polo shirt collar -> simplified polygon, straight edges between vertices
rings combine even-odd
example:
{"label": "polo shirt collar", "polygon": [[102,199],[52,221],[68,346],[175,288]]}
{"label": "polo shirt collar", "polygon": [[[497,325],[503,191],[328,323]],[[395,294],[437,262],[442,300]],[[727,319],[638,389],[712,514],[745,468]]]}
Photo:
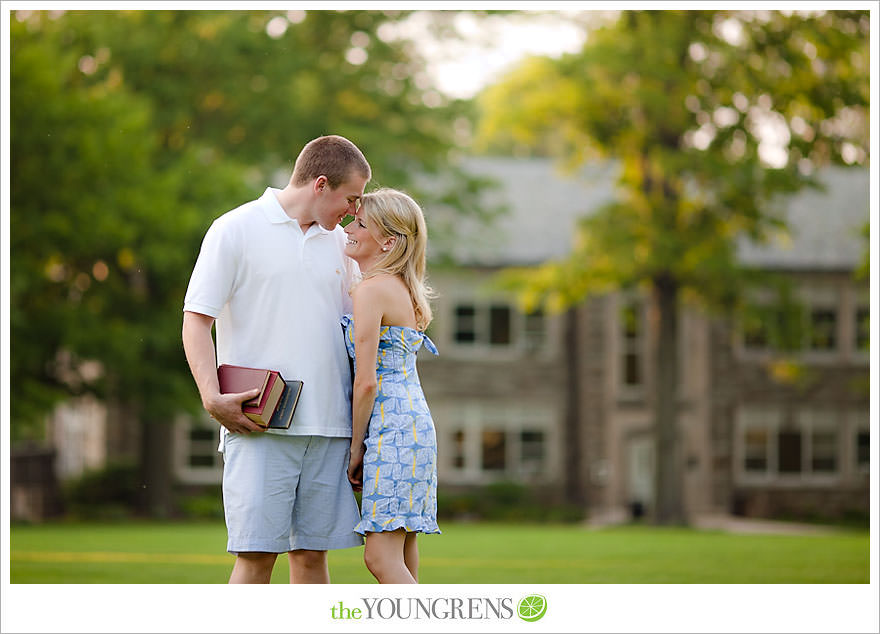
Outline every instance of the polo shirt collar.
{"label": "polo shirt collar", "polygon": [[[278,200],[277,195],[281,190],[273,187],[267,187],[260,199],[262,211],[269,222],[273,224],[293,223],[300,229],[299,223],[289,216],[285,211]],[[330,233],[330,231],[322,227],[316,222],[305,232],[305,234],[318,232],[320,234]]]}
{"label": "polo shirt collar", "polygon": [[271,187],[267,187],[260,199],[260,206],[268,221],[274,224],[279,224],[287,222],[295,222],[286,213],[278,200],[277,195],[281,190]]}

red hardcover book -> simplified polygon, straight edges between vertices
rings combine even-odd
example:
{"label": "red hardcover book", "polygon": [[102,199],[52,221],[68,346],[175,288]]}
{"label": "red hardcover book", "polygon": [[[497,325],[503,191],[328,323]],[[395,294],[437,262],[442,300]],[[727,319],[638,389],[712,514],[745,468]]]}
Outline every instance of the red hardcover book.
{"label": "red hardcover book", "polygon": [[284,389],[284,380],[277,371],[224,364],[218,368],[218,380],[221,393],[235,393],[247,391],[256,388],[262,389],[260,394],[253,399],[243,403],[243,412],[252,420],[263,427],[267,427],[277,406]]}

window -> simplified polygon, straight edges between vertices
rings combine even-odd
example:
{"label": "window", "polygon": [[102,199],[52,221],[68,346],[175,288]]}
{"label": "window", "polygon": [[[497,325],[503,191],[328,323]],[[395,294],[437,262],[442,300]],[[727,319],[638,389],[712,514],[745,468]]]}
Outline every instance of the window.
{"label": "window", "polygon": [[870,460],[870,438],[868,429],[861,429],[856,434],[855,445],[856,465],[859,471],[868,472]]}
{"label": "window", "polygon": [[511,311],[510,307],[501,305],[492,305],[489,310],[489,340],[492,345],[508,345],[512,342],[511,315]]}
{"label": "window", "polygon": [[476,341],[476,311],[474,306],[460,305],[455,308],[455,323],[454,338],[457,343],[472,343]]}
{"label": "window", "polygon": [[216,464],[219,455],[217,451],[218,439],[218,435],[216,429],[211,429],[199,427],[194,427],[189,430],[189,440],[188,465],[195,468],[204,467],[213,468]]}
{"label": "window", "polygon": [[868,308],[864,307],[859,307],[856,312],[855,337],[855,346],[857,351],[867,352],[869,349],[870,319],[869,321],[870,312]]}
{"label": "window", "polygon": [[504,431],[500,430],[484,430],[482,433],[482,467],[484,470],[499,471],[503,471],[506,467],[506,437]]}
{"label": "window", "polygon": [[640,387],[643,383],[643,374],[642,370],[643,356],[642,351],[643,329],[642,317],[639,304],[631,303],[624,306],[621,312],[622,332],[622,374],[621,379],[625,387]]}
{"label": "window", "polygon": [[809,326],[808,345],[811,350],[833,350],[836,344],[837,312],[832,308],[813,308],[809,314]]}
{"label": "window", "polygon": [[489,304],[459,303],[454,307],[453,338],[456,344],[463,346],[478,346],[504,348],[520,344],[525,347],[532,349],[540,346],[543,342],[545,324],[543,313],[535,312],[527,315],[517,312],[511,305],[499,302]]}
{"label": "window", "polygon": [[777,457],[777,469],[780,474],[795,473],[800,473],[802,468],[801,432],[798,430],[785,430],[779,432],[777,439],[778,456]]}
{"label": "window", "polygon": [[453,432],[452,462],[452,466],[457,469],[462,469],[465,465],[465,433],[461,430]]}
{"label": "window", "polygon": [[544,467],[544,433],[540,431],[526,430],[520,432],[520,463],[522,471],[529,473],[540,473]]}
{"label": "window", "polygon": [[774,311],[766,307],[759,307],[747,314],[743,326],[743,343],[746,348],[754,350],[763,350],[770,348],[771,332],[771,325],[777,317]]}
{"label": "window", "polygon": [[175,475],[183,484],[215,484],[221,482],[223,469],[223,456],[218,451],[219,433],[217,423],[208,417],[206,413],[198,418],[182,415],[176,417],[171,432],[173,436],[172,449],[172,462]]}
{"label": "window", "polygon": [[551,405],[533,405],[526,401],[497,403],[488,403],[480,399],[463,400],[448,408],[439,409],[435,413],[438,431],[442,435],[444,463],[448,468],[442,475],[444,482],[452,484],[485,484],[499,480],[519,481],[528,484],[544,481],[557,473],[559,466],[558,447],[554,439],[555,421],[562,414]]}
{"label": "window", "polygon": [[543,345],[544,341],[545,324],[543,311],[537,310],[524,315],[524,335],[526,346],[530,349],[538,349]]}
{"label": "window", "polygon": [[837,469],[837,434],[834,430],[813,429],[811,439],[811,469],[813,473],[834,473]]}
{"label": "window", "polygon": [[790,416],[785,416],[783,407],[764,407],[744,408],[739,415],[739,439],[740,455],[738,459],[741,476],[745,478],[756,477],[778,478],[787,482],[803,479],[807,481],[827,482],[829,477],[840,473],[841,425],[844,418],[837,410],[806,408],[792,412]]}
{"label": "window", "polygon": [[766,429],[747,429],[745,433],[745,455],[744,462],[745,470],[749,472],[766,473],[768,469],[769,436]]}

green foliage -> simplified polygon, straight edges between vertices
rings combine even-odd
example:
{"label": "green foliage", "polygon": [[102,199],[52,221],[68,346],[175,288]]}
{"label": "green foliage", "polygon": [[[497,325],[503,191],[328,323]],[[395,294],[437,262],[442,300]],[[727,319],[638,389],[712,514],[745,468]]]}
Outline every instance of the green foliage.
{"label": "green foliage", "polygon": [[441,491],[438,497],[438,515],[441,519],[497,521],[552,522],[576,522],[584,520],[584,511],[582,507],[549,501],[531,488],[519,483],[501,481],[464,492]]}
{"label": "green foliage", "polygon": [[12,20],[11,101],[11,223],[11,356],[13,437],[23,434],[57,398],[89,391],[106,398],[121,398],[133,403],[145,416],[164,416],[192,396],[179,344],[180,303],[201,236],[213,213],[246,194],[237,170],[230,165],[208,165],[190,148],[162,167],[160,139],[151,124],[156,105],[145,95],[137,95],[111,77],[87,85],[79,68],[77,48],[64,45],[63,33],[47,33]]}
{"label": "green foliage", "polygon": [[288,178],[301,145],[319,135],[338,132],[355,140],[371,161],[375,184],[407,188],[428,206],[437,199],[467,210],[478,188],[468,176],[450,173],[442,189],[417,186],[415,175],[444,170],[453,141],[452,124],[464,111],[460,104],[449,104],[421,80],[422,64],[405,42],[381,36],[381,25],[407,15],[397,11],[23,11],[12,11],[10,22],[10,260],[12,438],[39,437],[43,414],[60,399],[87,392],[123,403],[126,411],[143,421],[164,421],[181,408],[195,409],[199,403],[180,344],[181,304],[202,237],[213,218]]}
{"label": "green foliage", "polygon": [[222,520],[224,517],[224,511],[222,501],[222,489],[217,485],[216,487],[210,487],[205,491],[189,494],[184,494],[179,496],[177,504],[182,517],[190,519],[201,519]]}
{"label": "green foliage", "polygon": [[[782,196],[816,184],[815,171],[830,163],[864,165],[868,157],[868,13],[839,11],[808,13],[732,11],[623,11],[617,21],[592,31],[582,52],[555,60],[532,58],[480,97],[479,147],[486,152],[527,152],[556,156],[574,167],[590,157],[608,157],[619,166],[619,199],[582,221],[571,258],[532,270],[505,274],[504,283],[523,290],[526,305],[541,303],[560,309],[581,300],[587,294],[674,279],[680,289],[712,306],[728,310],[737,306],[748,283],[761,279],[739,268],[734,240],[745,236],[759,241],[785,224],[779,213]],[[772,152],[761,130],[770,123],[783,126],[789,139],[781,156]]]}
{"label": "green foliage", "polygon": [[139,484],[138,470],[136,465],[124,462],[113,462],[100,469],[89,471],[76,479],[65,484],[64,491],[65,505],[69,516],[82,519],[121,519],[130,517],[137,503]]}
{"label": "green foliage", "polygon": [[[743,237],[760,242],[785,225],[779,210],[785,196],[806,187],[817,187],[816,171],[830,164],[868,164],[869,16],[868,11],[662,11],[621,11],[617,19],[590,32],[582,51],[555,60],[531,59],[479,98],[482,112],[477,134],[478,145],[486,152],[524,151],[557,156],[573,167],[592,157],[610,158],[618,168],[618,198],[581,222],[570,257],[533,268],[508,271],[498,278],[499,285],[519,292],[526,311],[541,305],[558,312],[590,295],[631,288],[646,289],[656,302],[659,341],[652,378],[656,444],[656,522],[684,524],[682,466],[675,456],[677,375],[667,369],[678,367],[675,324],[679,302],[685,297],[727,314],[744,312],[747,325],[756,317],[746,311],[752,282],[768,283],[755,271],[744,270],[737,258],[737,241]],[[801,339],[796,313],[782,311],[770,334],[777,338]],[[780,376],[799,380],[790,364],[783,364]]]}

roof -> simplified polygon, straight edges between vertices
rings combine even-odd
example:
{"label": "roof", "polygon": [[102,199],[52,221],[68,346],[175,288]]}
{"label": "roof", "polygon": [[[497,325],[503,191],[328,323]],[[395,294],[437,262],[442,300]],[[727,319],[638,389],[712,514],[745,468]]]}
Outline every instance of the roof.
{"label": "roof", "polygon": [[786,231],[777,233],[764,244],[759,245],[744,239],[739,241],[738,252],[742,262],[752,266],[775,269],[846,270],[858,267],[868,243],[860,234],[863,226],[869,219],[870,179],[868,169],[831,167],[819,173],[818,178],[826,190],[804,189],[786,200],[784,216],[787,225]]}
{"label": "roof", "polygon": [[508,208],[487,225],[468,217],[454,219],[451,243],[442,247],[461,265],[503,266],[534,264],[566,255],[571,249],[577,220],[611,199],[615,184],[613,168],[607,164],[594,164],[579,168],[575,174],[565,175],[551,159],[529,159],[472,157],[465,160],[463,167],[473,174],[497,180],[499,187],[484,194],[485,207],[504,205]]}
{"label": "roof", "polygon": [[[486,225],[470,218],[456,219],[449,244],[442,247],[460,265],[483,266],[512,266],[533,264],[562,257],[571,251],[577,221],[612,199],[616,185],[615,169],[612,163],[590,163],[571,173],[564,173],[554,160],[538,158],[471,157],[465,160],[464,167],[473,173],[498,180],[499,188],[484,195],[486,205],[505,204],[508,210]],[[739,254],[745,264],[768,268],[824,270],[851,269],[858,265],[867,245],[859,232],[868,219],[870,182],[868,169],[832,167],[822,171],[819,178],[827,187],[826,191],[806,189],[789,198],[783,207],[788,227],[787,235],[777,234],[766,244],[757,245],[744,239],[739,241]]]}

